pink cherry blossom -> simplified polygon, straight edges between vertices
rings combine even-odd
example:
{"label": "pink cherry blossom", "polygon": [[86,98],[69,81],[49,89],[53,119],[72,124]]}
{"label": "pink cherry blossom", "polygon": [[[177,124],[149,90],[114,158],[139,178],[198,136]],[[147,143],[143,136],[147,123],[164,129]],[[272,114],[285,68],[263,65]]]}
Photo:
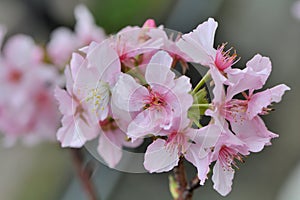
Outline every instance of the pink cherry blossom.
{"label": "pink cherry blossom", "polygon": [[156,20],[151,19],[147,19],[143,25],[142,27],[145,28],[156,28],[157,27],[155,21]]}
{"label": "pink cherry blossom", "polygon": [[228,132],[223,132],[219,138],[218,142],[217,142],[211,155],[211,161],[216,161],[213,169],[213,173],[212,180],[214,183],[214,189],[220,193],[221,195],[226,196],[231,190],[232,182],[234,175],[234,167],[237,167],[235,161],[235,160],[243,162],[243,157],[249,154],[247,145],[234,135]]}
{"label": "pink cherry blossom", "polygon": [[[214,167],[214,173],[212,179],[214,183],[214,188],[221,194],[225,196],[230,192],[234,173],[232,166],[235,166],[234,158],[242,162],[242,157],[252,152],[258,152],[262,150],[265,145],[271,145],[270,140],[278,136],[267,129],[263,121],[259,115],[267,114],[270,110],[268,107],[272,102],[280,102],[283,94],[290,88],[282,84],[266,90],[262,92],[254,93],[254,90],[262,88],[266,81],[271,71],[271,62],[268,58],[257,55],[247,63],[247,67],[243,70],[237,69],[230,69],[232,73],[228,74],[228,81],[224,82],[216,72],[214,68],[209,69],[215,85],[213,91],[214,97],[212,105],[213,110],[207,109],[206,114],[213,117],[215,124],[222,128],[222,136],[212,152],[212,161],[217,161]],[[234,97],[241,92],[245,99],[235,99]],[[225,83],[230,83],[226,92],[224,86]],[[231,130],[229,130],[229,121]]]}
{"label": "pink cherry blossom", "polygon": [[76,77],[74,83],[74,91],[80,99],[80,101],[83,101],[86,105],[90,112],[94,112],[99,120],[103,120],[106,119],[110,110],[110,101],[111,91],[115,84],[118,78],[121,73],[121,64],[118,55],[115,50],[110,47],[108,42],[106,41],[101,43],[90,48],[87,53],[85,63],[78,69],[76,73]]}
{"label": "pink cherry blossom", "polygon": [[[233,84],[227,88],[226,96],[222,82],[213,72],[212,76],[215,83],[215,87],[213,91],[215,96],[213,103],[215,107],[215,112],[219,112],[213,114],[208,110],[208,114],[214,117],[217,121],[221,122],[220,126],[224,125],[225,119],[229,121],[233,131],[241,139],[249,146],[249,150],[253,152],[258,152],[262,150],[265,145],[269,145],[271,139],[278,136],[268,130],[261,119],[258,115],[267,114],[270,109],[267,107],[273,102],[279,102],[285,91],[289,90],[289,87],[283,84],[279,85],[267,90],[253,94],[254,90],[262,87],[266,81],[271,71],[271,63],[268,58],[257,55],[247,63],[247,67],[243,70],[235,69],[235,73],[228,76],[228,80]],[[234,95],[243,92],[244,99],[233,99]],[[246,94],[245,90],[249,91],[249,95]]]}
{"label": "pink cherry blossom", "polygon": [[66,67],[65,71],[66,83],[66,91],[56,87],[55,96],[58,101],[60,106],[60,110],[63,115],[62,122],[62,127],[58,130],[57,134],[57,138],[61,143],[61,147],[71,147],[78,148],[83,146],[86,141],[94,139],[98,135],[100,130],[98,122],[89,112],[84,104],[82,104],[79,98],[74,92],[74,79],[75,73],[82,65],[85,59],[80,55],[74,53],[72,57],[71,64],[70,66]]}
{"label": "pink cherry blossom", "polygon": [[272,69],[272,65],[270,60],[268,57],[264,57],[258,54],[251,59],[251,60],[246,63],[246,67],[242,70],[236,68],[234,69],[230,69],[230,73],[228,73],[228,79],[230,83],[225,83],[229,86],[227,92],[227,99],[230,99],[235,95],[244,91],[249,90],[251,94],[254,90],[261,89],[266,82],[270,74]]}
{"label": "pink cherry blossom", "polygon": [[50,41],[47,46],[47,51],[52,62],[59,67],[64,67],[68,62],[71,57],[73,51],[74,51],[89,44],[93,41],[97,42],[101,42],[106,38],[104,30],[96,25],[94,21],[93,17],[87,8],[83,5],[79,5],[75,8],[74,12],[76,20],[75,32],[67,28],[63,27],[58,28],[52,32]]}
{"label": "pink cherry blossom", "polygon": [[56,69],[52,66],[46,64],[42,62],[43,52],[41,48],[37,46],[31,37],[23,35],[16,35],[8,39],[1,53],[0,66],[0,89],[1,93],[0,102],[0,129],[5,136],[5,142],[7,146],[12,145],[19,139],[28,144],[32,144],[42,140],[54,140],[56,130],[59,124],[59,114],[53,94],[54,87],[58,84],[60,79]]}
{"label": "pink cherry blossom", "polygon": [[[116,50],[122,63],[127,67],[133,67],[137,65],[146,64],[149,62],[149,58],[158,51],[163,44],[163,38],[152,38],[148,33],[153,29],[157,29],[152,22],[147,20],[142,27],[134,26],[128,26],[122,29],[114,36],[110,38],[111,42],[111,46]],[[151,25],[149,27],[148,23]]]}
{"label": "pink cherry blossom", "polygon": [[187,113],[188,108],[190,107],[193,101],[192,96],[188,93],[191,89],[191,85],[188,78],[184,76],[175,79],[175,74],[170,69],[173,60],[167,52],[161,51],[152,57],[152,58],[146,69],[145,78],[146,81],[149,86],[145,87],[137,83],[135,79],[129,75],[123,74],[118,81],[113,92],[113,98],[116,106],[128,112],[132,112],[132,122],[128,125],[127,133],[130,137],[139,138],[150,133],[153,134],[162,128],[165,129],[169,129],[172,125],[173,118],[180,116],[184,113]]}
{"label": "pink cherry blossom", "polygon": [[220,134],[220,130],[218,126],[214,125],[209,125],[200,129],[196,129],[190,128],[190,120],[182,118],[176,118],[174,125],[170,130],[161,130],[162,132],[158,135],[168,135],[168,140],[158,139],[148,146],[145,156],[144,167],[151,173],[156,172],[156,173],[168,171],[174,168],[178,164],[180,156],[183,156],[196,167],[198,171],[198,175],[202,185],[204,184],[207,177],[207,173],[209,172],[210,158],[206,149],[212,148],[216,143]]}
{"label": "pink cherry blossom", "polygon": [[155,29],[150,29],[148,35],[153,39],[163,39],[163,44],[160,48],[160,49],[165,51],[168,52],[173,59],[172,67],[175,63],[179,61],[179,62],[184,65],[182,66],[185,72],[186,68],[187,70],[187,66],[186,62],[189,62],[193,60],[187,55],[187,54],[180,50],[180,49],[176,44],[176,43],[179,38],[179,33],[173,32],[169,32],[168,34],[166,33],[170,30],[164,30],[164,28],[165,27],[161,26]]}
{"label": "pink cherry blossom", "polygon": [[87,48],[85,48],[85,56],[75,53],[73,55],[70,67],[67,67],[65,71],[67,80],[67,91],[58,88],[56,91],[56,96],[60,104],[60,109],[63,114],[62,125],[57,134],[58,140],[60,140],[63,147],[82,147],[87,141],[92,140],[97,137],[99,142],[97,149],[99,154],[110,167],[115,167],[121,159],[123,146],[135,147],[141,144],[142,140],[138,140],[133,143],[127,140],[126,134],[118,127],[116,122],[111,116],[111,92],[121,72],[121,66],[119,58],[115,50],[110,47],[108,42],[103,42],[99,44],[93,43]]}
{"label": "pink cherry blossom", "polygon": [[218,24],[213,18],[209,18],[207,21],[201,24],[195,29],[191,32],[183,35],[181,39],[177,43],[177,45],[181,51],[188,55],[192,60],[193,62],[198,63],[204,66],[209,67],[214,67],[218,69],[216,72],[219,76],[225,80],[223,73],[227,73],[231,66],[236,63],[236,53],[230,54],[231,49],[225,51],[225,44],[223,44],[216,49],[213,47],[215,34]]}

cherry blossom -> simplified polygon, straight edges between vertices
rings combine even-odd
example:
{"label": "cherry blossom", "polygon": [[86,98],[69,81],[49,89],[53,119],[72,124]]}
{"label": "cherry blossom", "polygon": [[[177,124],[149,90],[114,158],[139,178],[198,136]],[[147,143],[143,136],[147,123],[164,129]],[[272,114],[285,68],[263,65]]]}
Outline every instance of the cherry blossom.
{"label": "cherry blossom", "polygon": [[169,54],[163,51],[160,51],[152,57],[152,58],[146,69],[145,78],[146,81],[149,86],[145,87],[137,83],[134,78],[127,74],[123,74],[118,81],[113,92],[113,97],[117,107],[128,112],[135,112],[134,114],[133,121],[128,125],[127,133],[130,137],[137,138],[151,133],[154,134],[162,128],[164,129],[168,129],[172,126],[173,118],[180,116],[188,110],[192,103],[192,96],[188,93],[191,89],[191,85],[189,82],[189,78],[182,76],[179,78],[175,79],[175,74],[169,69],[173,61]]}
{"label": "cherry blossom", "polygon": [[192,60],[194,62],[210,68],[214,67],[218,69],[217,73],[225,82],[226,78],[223,74],[226,73],[230,73],[231,66],[235,64],[237,55],[234,53],[230,56],[231,49],[225,51],[225,44],[223,44],[216,49],[214,47],[214,40],[215,34],[218,24],[213,18],[209,18],[207,21],[201,24],[195,29],[191,32],[183,35],[181,39],[177,43],[177,45],[181,51],[187,54]]}
{"label": "cherry blossom", "polygon": [[[56,129],[59,125],[59,114],[53,94],[54,87],[59,83],[60,78],[54,66],[43,63],[43,52],[41,48],[37,46],[31,37],[19,34],[11,37],[5,44],[1,53],[0,66],[0,89],[1,93],[0,102],[0,130],[6,136],[4,141],[7,146],[15,144],[16,140],[21,139],[24,143],[33,144],[43,140],[49,140],[54,141]],[[0,35],[4,37],[4,31]]]}
{"label": "cherry blossom", "polygon": [[94,21],[93,17],[88,9],[83,5],[79,5],[75,7],[74,13],[76,19],[75,32],[69,29],[64,27],[60,27],[53,31],[51,35],[51,39],[47,46],[47,50],[50,61],[59,67],[62,68],[67,64],[70,59],[73,52],[80,48],[90,44],[92,41],[99,42],[103,41],[106,37],[104,30],[96,25]]}
{"label": "cherry blossom", "polygon": [[[197,169],[197,173],[192,181],[183,180],[184,184],[177,180],[174,199],[180,199],[186,191],[190,196],[195,188],[206,183],[212,170],[213,188],[224,197],[231,191],[235,170],[250,154],[262,151],[265,146],[271,145],[272,139],[279,136],[267,128],[262,117],[273,111],[272,103],[279,103],[286,91],[291,89],[283,83],[262,91],[272,70],[272,64],[269,58],[258,54],[248,61],[243,69],[234,67],[238,60],[237,54],[230,49],[226,50],[226,42],[214,48],[214,39],[218,24],[212,17],[187,34],[170,32],[161,25],[157,26],[153,19],[149,19],[141,26],[128,26],[107,38],[103,29],[97,26],[89,10],[84,5],[78,5],[74,12],[76,23],[74,31],[64,27],[57,28],[51,35],[51,39],[45,49],[37,45],[31,37],[20,34],[11,37],[2,45],[6,31],[5,27],[0,26],[0,130],[4,137],[5,146],[11,146],[18,140],[28,144],[34,144],[42,140],[55,141],[55,134],[62,147],[81,148],[91,141],[97,142],[97,147],[91,145],[109,167],[114,168],[120,163],[124,154],[124,147],[136,148],[145,141],[146,148],[143,165],[145,169],[151,173],[167,172],[173,169],[183,169],[183,159],[189,162]],[[188,62],[196,63],[208,68],[207,74],[203,76],[193,89],[189,77],[181,74],[175,70],[180,63],[183,74],[188,70]],[[209,93],[211,86],[213,95],[211,100]],[[185,180],[185,172],[181,172],[181,178]],[[64,68],[64,75],[58,72]]]}
{"label": "cherry blossom", "polygon": [[144,165],[147,170],[152,173],[155,172],[157,173],[162,172],[169,171],[178,165],[179,160],[180,156],[183,156],[197,168],[198,172],[198,176],[201,181],[202,186],[207,178],[207,174],[209,171],[210,160],[209,153],[205,150],[214,147],[220,134],[220,130],[218,126],[214,125],[209,125],[200,129],[196,129],[190,128],[190,120],[180,118],[176,118],[174,125],[170,130],[161,130],[162,132],[158,135],[167,135],[168,137],[166,140],[158,138],[153,143],[149,145],[145,154],[145,158]]}

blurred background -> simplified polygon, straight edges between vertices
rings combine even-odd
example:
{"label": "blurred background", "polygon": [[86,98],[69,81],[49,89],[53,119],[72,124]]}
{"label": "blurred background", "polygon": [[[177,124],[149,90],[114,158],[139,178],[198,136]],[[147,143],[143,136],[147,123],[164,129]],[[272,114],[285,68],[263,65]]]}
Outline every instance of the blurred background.
{"label": "blurred background", "polygon": [[[240,165],[240,170],[236,171],[232,192],[226,197],[222,197],[213,190],[211,181],[207,181],[206,185],[196,191],[194,199],[208,200],[248,200],[252,199],[261,200],[300,200],[300,135],[299,131],[300,93],[300,21],[293,16],[291,10],[294,0],[195,0],[146,0],[142,1],[126,0],[88,0],[84,1],[72,0],[0,0],[0,23],[7,26],[10,34],[25,33],[33,36],[38,42],[43,43],[49,39],[49,33],[58,26],[67,26],[72,28],[75,22],[73,14],[73,7],[79,3],[84,3],[91,9],[98,25],[104,27],[107,33],[113,33],[127,25],[142,25],[147,18],[154,18],[158,24],[163,24],[168,28],[183,32],[190,31],[209,17],[214,17],[219,23],[215,45],[227,41],[229,46],[233,46],[242,57],[237,66],[244,66],[246,62],[257,53],[270,57],[273,64],[273,71],[265,87],[269,87],[282,82],[290,86],[292,90],[285,95],[282,103],[275,105],[276,111],[270,116],[264,116],[267,126],[274,132],[280,134],[280,138],[273,140],[272,146],[257,154],[253,154],[246,159],[246,163]],[[59,199],[68,200],[86,199],[74,172],[71,162],[70,155],[67,149],[60,149],[59,145],[43,143],[37,146],[29,148],[19,146],[7,149],[0,147],[0,200],[48,200]],[[109,169],[101,163],[97,163],[93,177],[101,199],[113,200],[140,199],[146,200],[159,199],[171,199],[168,189],[168,174],[153,175],[145,174],[128,174]]]}

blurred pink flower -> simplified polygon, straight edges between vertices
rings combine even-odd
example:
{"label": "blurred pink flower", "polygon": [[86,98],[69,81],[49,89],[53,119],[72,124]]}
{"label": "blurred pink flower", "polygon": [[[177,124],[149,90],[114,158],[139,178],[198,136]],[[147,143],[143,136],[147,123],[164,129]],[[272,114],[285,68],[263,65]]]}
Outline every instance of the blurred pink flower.
{"label": "blurred pink flower", "polygon": [[50,59],[54,64],[61,68],[65,67],[65,66],[69,61],[73,52],[84,46],[89,45],[92,41],[99,42],[103,41],[106,37],[104,30],[96,25],[94,21],[93,17],[88,9],[83,5],[79,5],[75,8],[74,12],[76,20],[75,32],[67,28],[63,27],[58,28],[52,32],[50,41],[47,46],[47,52]]}
{"label": "blurred pink flower", "polygon": [[[138,65],[146,64],[149,62],[149,58],[153,56],[160,48],[163,44],[163,38],[153,38],[148,34],[152,29],[156,29],[155,22],[151,20],[147,20],[143,26],[144,27],[132,26],[128,26],[122,29],[115,35],[110,38],[111,42],[111,46],[116,50],[119,56],[121,63],[128,67],[134,67]],[[148,23],[151,25],[149,27]]]}
{"label": "blurred pink flower", "polygon": [[43,63],[43,50],[35,44],[31,37],[23,35],[17,35],[10,38],[6,43],[1,53],[0,66],[0,89],[1,93],[0,102],[0,130],[4,133],[6,145],[13,145],[15,141],[20,137],[24,143],[35,143],[41,140],[54,140],[56,130],[59,124],[59,114],[53,94],[54,87],[60,82],[60,77],[54,67]]}

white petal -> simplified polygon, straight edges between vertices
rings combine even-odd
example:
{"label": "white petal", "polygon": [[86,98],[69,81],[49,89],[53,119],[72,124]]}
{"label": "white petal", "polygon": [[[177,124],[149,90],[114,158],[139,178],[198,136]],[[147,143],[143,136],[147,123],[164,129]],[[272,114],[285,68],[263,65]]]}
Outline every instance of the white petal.
{"label": "white petal", "polygon": [[193,59],[193,61],[201,64],[207,66],[211,64],[214,60],[216,52],[216,51],[213,47],[214,40],[215,34],[218,24],[214,19],[210,18],[205,22],[201,24],[194,30],[190,33],[183,35],[181,39],[177,42],[177,46],[181,49],[180,50],[184,52]]}
{"label": "white petal", "polygon": [[146,69],[145,78],[148,84],[152,85],[151,86],[156,84],[162,86],[169,87],[173,87],[174,83],[175,74],[170,69],[173,60],[172,57],[166,52],[164,51],[160,51],[154,55],[150,61]]}
{"label": "white petal", "polygon": [[87,55],[88,64],[87,68],[94,67],[98,70],[98,76],[99,74],[98,80],[102,80],[102,81],[110,83],[110,85],[114,85],[117,80],[118,77],[121,72],[121,65],[118,54],[117,53],[110,45],[108,41],[104,41],[92,49],[90,53],[89,51]]}
{"label": "white petal", "polygon": [[174,168],[178,164],[179,158],[178,154],[178,150],[177,148],[171,149],[167,149],[165,145],[165,141],[160,139],[158,139],[148,146],[147,150],[145,154],[144,166],[150,173],[157,172],[157,173],[169,171]]}
{"label": "white petal", "polygon": [[200,184],[203,186],[207,178],[207,175],[209,171],[209,164],[210,166],[209,158],[208,156],[201,158],[200,157],[198,153],[199,151],[197,147],[197,145],[193,145],[193,143],[190,148],[187,151],[185,155],[185,158],[190,162],[197,168],[198,176],[200,180]]}
{"label": "white petal", "polygon": [[217,161],[213,169],[213,173],[212,180],[214,184],[213,188],[219,193],[223,196],[226,196],[231,190],[232,182],[234,175],[234,170],[232,169],[224,169],[219,161]]}
{"label": "white petal", "polygon": [[265,91],[254,94],[251,98],[248,104],[248,110],[247,108],[248,117],[251,119],[257,115],[257,114],[261,113],[263,108],[265,108],[271,104],[272,102],[276,102],[277,103],[281,101],[283,94],[284,96],[285,91],[289,90],[291,89],[287,86],[283,84],[281,84],[269,89],[265,90]]}
{"label": "white petal", "polygon": [[97,150],[100,155],[108,165],[111,168],[115,167],[119,162],[121,160],[122,154],[122,147],[119,145],[117,145],[110,140],[105,134],[102,134],[99,138],[99,144]]}
{"label": "white petal", "polygon": [[123,110],[130,111],[139,111],[144,105],[143,99],[149,94],[148,90],[144,87],[138,84],[130,75],[126,74],[122,74],[119,78],[118,82],[117,82],[115,88],[114,86],[112,97],[115,105],[121,109]]}

